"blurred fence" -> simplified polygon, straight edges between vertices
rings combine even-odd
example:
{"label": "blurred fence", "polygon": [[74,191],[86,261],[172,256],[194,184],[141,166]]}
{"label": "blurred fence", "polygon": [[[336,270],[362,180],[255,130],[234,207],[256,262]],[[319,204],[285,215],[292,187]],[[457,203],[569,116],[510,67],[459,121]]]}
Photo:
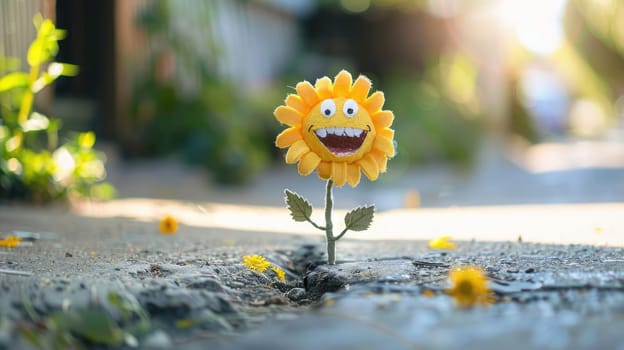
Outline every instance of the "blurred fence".
{"label": "blurred fence", "polygon": [[30,43],[35,36],[36,32],[32,22],[33,15],[38,12],[44,12],[45,9],[50,14],[48,9],[50,5],[50,1],[40,0],[24,0],[20,1],[4,0],[0,0],[0,54],[16,57],[25,57]]}

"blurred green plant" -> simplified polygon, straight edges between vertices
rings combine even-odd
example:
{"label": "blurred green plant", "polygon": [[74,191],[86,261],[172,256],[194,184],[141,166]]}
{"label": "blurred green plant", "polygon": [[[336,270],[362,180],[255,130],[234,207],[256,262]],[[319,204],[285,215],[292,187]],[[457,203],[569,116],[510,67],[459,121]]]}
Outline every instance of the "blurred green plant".
{"label": "blurred green plant", "polygon": [[[216,60],[220,53],[216,44],[210,37],[202,38],[210,48],[210,55],[200,54],[194,46],[190,45],[193,41],[189,33],[180,30],[170,22],[170,1],[161,0],[150,3],[137,17],[137,23],[146,32],[152,49],[146,70],[136,78],[132,100],[133,130],[132,140],[125,146],[126,154],[135,155],[160,156],[180,152],[190,164],[201,165],[213,174],[215,180],[221,183],[238,184],[246,182],[267,163],[273,150],[272,139],[275,129],[273,123],[267,122],[271,116],[271,103],[258,103],[236,89],[236,85],[218,76]],[[212,16],[211,6],[197,5],[194,14],[201,19],[201,27],[207,28]],[[181,88],[190,81],[196,84],[192,89]]]}
{"label": "blurred green plant", "polygon": [[75,76],[78,72],[78,66],[52,61],[58,51],[58,41],[65,37],[65,31],[57,29],[52,21],[36,15],[33,22],[37,30],[37,36],[28,49],[27,60],[29,71],[19,71],[20,60],[0,55],[0,198],[28,199],[38,203],[67,198],[74,195],[108,199],[114,195],[114,189],[109,183],[98,183],[105,178],[104,156],[93,149],[96,136],[91,132],[76,134],[65,143],[59,146],[58,133],[61,125],[59,119],[49,118],[33,109],[36,94],[62,76]]}
{"label": "blurred green plant", "polygon": [[425,70],[423,77],[418,78],[407,75],[397,75],[383,85],[387,95],[392,97],[388,102],[388,106],[397,116],[394,123],[395,130],[400,130],[396,135],[398,146],[398,159],[409,162],[423,162],[441,160],[446,160],[461,167],[471,166],[479,148],[483,125],[476,85],[477,71],[475,65],[466,57],[460,54],[445,56]]}
{"label": "blurred green plant", "polygon": [[111,292],[107,294],[107,302],[112,306],[110,311],[98,302],[90,305],[61,311],[56,311],[46,316],[39,316],[28,301],[24,301],[23,305],[26,312],[31,317],[31,322],[18,325],[17,330],[24,340],[29,344],[40,349],[86,349],[94,346],[119,347],[125,345],[136,348],[139,344],[138,337],[148,332],[151,327],[151,322],[148,314],[135,299],[123,298],[119,293]]}

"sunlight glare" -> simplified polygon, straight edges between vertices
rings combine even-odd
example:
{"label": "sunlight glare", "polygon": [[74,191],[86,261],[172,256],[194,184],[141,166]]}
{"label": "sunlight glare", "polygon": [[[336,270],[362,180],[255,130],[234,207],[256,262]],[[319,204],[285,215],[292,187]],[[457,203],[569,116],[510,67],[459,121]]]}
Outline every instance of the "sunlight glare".
{"label": "sunlight glare", "polygon": [[536,0],[527,0],[523,1],[513,0],[501,0],[496,3],[496,16],[513,31],[520,44],[532,52],[539,55],[547,55],[559,48],[563,41],[564,36],[562,18],[567,0],[550,0],[546,1]]}

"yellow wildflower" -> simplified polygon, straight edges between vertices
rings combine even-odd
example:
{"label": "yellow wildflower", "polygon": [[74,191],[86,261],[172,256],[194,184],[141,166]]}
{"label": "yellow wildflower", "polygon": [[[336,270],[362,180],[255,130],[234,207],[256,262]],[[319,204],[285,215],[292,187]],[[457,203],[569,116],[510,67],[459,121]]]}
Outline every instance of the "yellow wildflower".
{"label": "yellow wildflower", "polygon": [[447,292],[449,294],[454,298],[457,305],[461,307],[471,307],[476,304],[485,305],[491,302],[493,297],[488,285],[488,281],[483,270],[475,266],[466,266],[464,267],[458,267],[451,270],[449,276],[452,286]]}
{"label": "yellow wildflower", "polygon": [[18,245],[19,243],[22,239],[18,237],[10,235],[3,239],[0,239],[0,247],[12,248]]}
{"label": "yellow wildflower", "polygon": [[442,237],[435,238],[429,241],[428,244],[429,248],[434,249],[455,249],[456,247],[455,243],[451,242],[450,243],[451,237],[449,236],[440,236]]}
{"label": "yellow wildflower", "polygon": [[176,233],[178,229],[178,223],[176,219],[172,216],[171,215],[167,215],[160,221],[159,226],[159,230],[161,234],[171,235]]}
{"label": "yellow wildflower", "polygon": [[243,259],[243,264],[247,266],[250,269],[257,272],[263,273],[271,264],[263,257],[259,255],[253,255],[251,256],[244,256]]}
{"label": "yellow wildflower", "polygon": [[285,282],[285,272],[283,269],[273,266],[275,267],[271,267],[271,269],[276,275],[279,281]]}

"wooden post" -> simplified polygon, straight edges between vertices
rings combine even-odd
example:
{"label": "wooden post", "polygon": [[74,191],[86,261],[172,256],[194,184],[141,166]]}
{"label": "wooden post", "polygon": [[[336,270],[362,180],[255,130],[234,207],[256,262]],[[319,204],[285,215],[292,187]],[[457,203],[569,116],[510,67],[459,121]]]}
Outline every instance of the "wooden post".
{"label": "wooden post", "polygon": [[146,41],[142,33],[136,27],[135,20],[137,13],[148,3],[144,0],[116,0],[114,12],[114,52],[114,95],[115,103],[114,114],[115,132],[114,137],[121,142],[126,142],[131,141],[132,136],[129,111],[130,107],[133,80],[136,75],[135,71],[136,63],[143,60],[147,55],[147,46]]}

